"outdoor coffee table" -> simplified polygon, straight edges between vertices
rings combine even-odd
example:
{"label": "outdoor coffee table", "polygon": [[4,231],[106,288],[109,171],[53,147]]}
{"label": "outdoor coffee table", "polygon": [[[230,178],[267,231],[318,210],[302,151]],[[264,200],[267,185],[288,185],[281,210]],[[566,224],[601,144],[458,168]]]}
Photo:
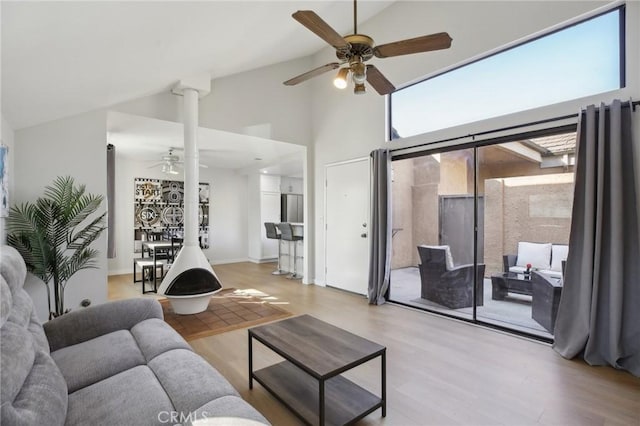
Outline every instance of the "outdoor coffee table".
{"label": "outdoor coffee table", "polygon": [[[249,371],[249,388],[253,389],[253,378],[289,408],[307,424],[332,425],[341,425],[353,423],[381,407],[383,418],[386,414],[386,348],[378,344],[308,315],[300,316],[248,329]],[[381,397],[377,396],[342,376],[340,374],[377,357],[381,357]],[[285,359],[281,362],[253,372],[253,339],[255,339]]]}
{"label": "outdoor coffee table", "polygon": [[528,274],[523,274],[512,272],[510,272],[496,274],[491,276],[492,288],[492,300],[503,300],[509,292],[526,295],[532,295],[532,289],[531,276]]}

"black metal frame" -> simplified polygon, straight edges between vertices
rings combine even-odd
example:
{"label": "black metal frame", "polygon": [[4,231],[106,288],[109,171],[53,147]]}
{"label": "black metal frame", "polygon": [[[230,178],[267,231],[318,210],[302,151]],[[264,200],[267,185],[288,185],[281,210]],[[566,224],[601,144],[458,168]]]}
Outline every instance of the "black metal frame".
{"label": "black metal frame", "polygon": [[[502,143],[520,139],[524,139],[576,131],[577,124],[557,127],[495,138],[481,141],[440,148],[430,149],[392,156],[392,161],[400,160],[470,148],[474,148],[474,197],[476,201],[474,205],[474,230],[473,234],[474,254],[474,271],[478,264],[477,259],[478,210],[477,206],[478,195],[478,148]],[[387,294],[387,300],[392,303],[425,311],[471,323],[480,325],[548,343],[553,343],[553,339],[504,326],[493,324],[477,318],[476,272],[474,274],[472,318],[470,319],[449,313],[423,307],[419,307],[398,301],[393,300],[393,294],[391,290],[391,282]],[[640,103],[636,101],[628,104],[633,108]],[[505,129],[484,132],[488,134],[497,132]],[[523,127],[527,125],[511,126],[514,128]],[[414,146],[416,148],[430,144]]]}

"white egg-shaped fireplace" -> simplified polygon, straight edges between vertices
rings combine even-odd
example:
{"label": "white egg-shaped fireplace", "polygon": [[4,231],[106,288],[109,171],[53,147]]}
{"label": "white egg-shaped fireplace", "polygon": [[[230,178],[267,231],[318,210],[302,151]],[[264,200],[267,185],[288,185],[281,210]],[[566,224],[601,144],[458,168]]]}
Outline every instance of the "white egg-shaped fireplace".
{"label": "white egg-shaped fireplace", "polygon": [[[158,290],[158,295],[164,295],[170,302],[175,313],[184,315],[202,312],[206,310],[212,295],[222,289],[221,283],[200,247],[198,238],[199,230],[198,212],[199,172],[199,158],[197,146],[198,112],[198,89],[190,85],[180,85],[173,91],[183,95],[184,112],[184,205],[184,239],[183,246],[163,280]],[[207,76],[204,80],[203,86],[209,85],[210,81]]]}

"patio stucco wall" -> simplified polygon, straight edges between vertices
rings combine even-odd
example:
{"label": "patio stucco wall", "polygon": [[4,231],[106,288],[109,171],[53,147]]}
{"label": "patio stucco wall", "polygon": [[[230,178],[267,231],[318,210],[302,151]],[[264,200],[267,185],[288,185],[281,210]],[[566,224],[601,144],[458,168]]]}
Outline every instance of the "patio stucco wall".
{"label": "patio stucco wall", "polygon": [[392,208],[393,228],[399,229],[393,238],[391,267],[394,269],[418,265],[419,261],[416,246],[422,244],[439,245],[439,195],[473,194],[473,152],[469,150],[441,154],[437,156],[427,156],[393,162],[393,176],[392,189],[393,193]]}
{"label": "patio stucco wall", "polygon": [[486,268],[486,276],[502,271],[502,254],[516,254],[519,241],[568,244],[573,196],[573,172],[535,176],[491,179],[484,180],[485,195],[484,253]]}
{"label": "patio stucco wall", "polygon": [[392,228],[394,228],[394,235],[392,241],[392,253],[391,268],[394,269],[411,266],[413,261],[412,253],[413,247],[413,185],[414,179],[413,164],[413,160],[400,160],[392,163],[393,174],[392,187]]}

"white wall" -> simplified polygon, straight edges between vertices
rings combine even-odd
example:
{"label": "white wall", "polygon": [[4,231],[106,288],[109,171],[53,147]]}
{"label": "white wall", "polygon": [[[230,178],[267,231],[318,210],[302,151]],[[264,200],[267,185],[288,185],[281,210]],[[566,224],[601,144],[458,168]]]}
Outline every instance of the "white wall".
{"label": "white wall", "polygon": [[[1,143],[8,147],[7,177],[8,181],[9,199],[10,206],[12,202],[14,190],[14,158],[15,154],[14,149],[14,131],[2,114],[0,117],[0,125]],[[5,219],[4,217],[0,217],[0,244],[6,244],[6,238]]]}
{"label": "white wall", "polygon": [[[270,133],[269,139],[308,146],[311,142],[310,102],[311,85],[302,85],[293,87],[285,86],[281,83],[294,75],[308,70],[312,63],[312,58],[307,57],[265,67],[231,76],[213,79],[211,93],[200,99],[199,110],[199,126],[233,132],[242,134],[254,126],[268,126]],[[172,121],[182,122],[181,99],[168,91],[116,105],[109,110]]]}
{"label": "white wall", "polygon": [[[14,190],[11,203],[16,204],[34,200],[43,194],[45,187],[51,184],[56,177],[69,175],[75,178],[76,183],[85,185],[88,192],[106,196],[106,112],[98,111],[67,118],[20,130],[15,132]],[[80,301],[86,298],[91,300],[94,305],[107,301],[107,286],[106,231],[93,245],[99,252],[96,269],[82,270],[72,277],[67,284],[65,296],[65,307],[78,310]],[[46,302],[44,290],[44,286],[33,283],[29,287],[37,290],[31,294],[37,306],[44,306]],[[98,212],[106,211],[105,201]],[[39,312],[41,319],[46,319],[46,315]]]}
{"label": "white wall", "polygon": [[[247,260],[247,232],[246,228],[247,206],[247,178],[227,169],[202,168],[199,173],[200,177],[199,181],[209,183],[210,187],[209,217],[210,231],[209,240],[210,248],[204,250],[206,257],[213,263],[227,263]],[[108,260],[109,275],[126,274],[133,272],[132,258],[140,256],[133,253],[134,239],[134,178],[171,179],[170,175],[165,174],[158,168],[148,168],[149,163],[123,157],[116,148],[116,183],[115,191],[117,199],[116,204],[116,257]],[[182,180],[181,176],[177,174],[176,180]]]}
{"label": "white wall", "polygon": [[[452,47],[448,50],[375,61],[376,65],[397,87],[534,33],[601,6],[600,2],[555,2],[551,1],[529,2],[431,2],[396,2],[371,20],[359,27],[360,32],[373,36],[378,43],[447,30],[453,39]],[[371,89],[363,96],[354,96],[350,90],[338,91],[333,88],[330,77],[319,77],[313,81],[312,104],[313,139],[315,178],[314,194],[315,200],[315,283],[324,284],[324,169],[326,164],[366,156],[372,150],[384,147],[397,148],[490,129],[573,113],[594,100],[606,101],[614,97],[628,98],[631,94],[636,100],[640,95],[638,57],[639,46],[638,29],[640,4],[631,1],[627,7],[627,15],[633,23],[627,26],[628,73],[628,88],[617,92],[489,120],[403,140],[385,142],[386,99]],[[314,56],[314,67],[327,63],[333,55],[333,49],[326,49]]]}
{"label": "white wall", "polygon": [[280,176],[270,175],[265,175],[255,172],[248,175],[248,205],[249,211],[247,219],[249,258],[252,262],[260,263],[266,261],[271,261],[277,257],[277,243],[266,238],[266,229],[263,222],[279,222]]}

